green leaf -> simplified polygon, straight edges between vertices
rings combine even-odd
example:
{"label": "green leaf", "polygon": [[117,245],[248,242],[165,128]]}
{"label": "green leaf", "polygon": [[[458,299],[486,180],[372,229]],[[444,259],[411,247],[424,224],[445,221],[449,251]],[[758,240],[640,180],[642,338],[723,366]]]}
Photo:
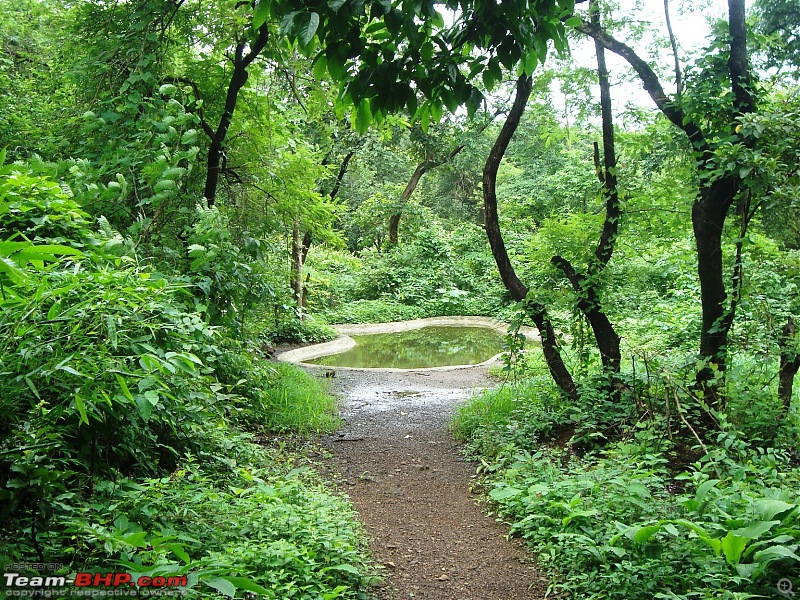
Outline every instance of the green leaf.
{"label": "green leaf", "polygon": [[307,24],[302,28],[299,34],[299,40],[302,46],[307,46],[314,37],[318,28],[320,21],[319,15],[315,12],[311,12],[309,15]]}
{"label": "green leaf", "polygon": [[754,562],[765,563],[769,563],[776,560],[791,559],[797,562],[800,562],[800,557],[790,548],[783,546],[773,546],[757,552],[753,556]]}
{"label": "green leaf", "polygon": [[718,484],[721,481],[717,479],[711,479],[698,486],[694,499],[684,502],[684,506],[690,510],[697,512],[701,512],[705,504],[705,499],[712,488]]}
{"label": "green leaf", "polygon": [[513,487],[509,486],[504,487],[496,488],[490,491],[489,495],[493,500],[498,501],[504,500],[521,494],[523,490]]}
{"label": "green leaf", "polygon": [[105,315],[106,328],[108,333],[108,338],[111,345],[113,349],[116,349],[118,345],[118,340],[115,319],[110,315]]}
{"label": "green leaf", "polygon": [[312,71],[314,76],[318,81],[324,79],[327,70],[328,64],[327,58],[323,54],[319,54],[313,64],[313,67]]}
{"label": "green leaf", "polygon": [[146,541],[147,531],[140,531],[125,535],[119,538],[124,542],[132,546],[139,548],[145,548],[150,544]]}
{"label": "green leaf", "polygon": [[430,115],[434,123],[438,123],[443,115],[443,103],[432,98],[429,104]]}
{"label": "green leaf", "polygon": [[56,365],[55,370],[62,370],[73,375],[80,377],[84,377],[84,375],[79,372],[75,369],[69,366],[64,364],[61,364],[57,366]]}
{"label": "green leaf", "polygon": [[215,589],[223,595],[233,598],[236,592],[236,587],[226,578],[220,577],[216,577],[203,581],[209,586]]}
{"label": "green leaf", "polygon": [[576,16],[573,16],[568,18],[564,21],[565,26],[570,27],[578,27],[582,25],[583,24],[582,19]]}
{"label": "green leaf", "polygon": [[144,396],[150,404],[154,407],[158,404],[160,398],[158,393],[154,390],[148,390],[144,392]]}
{"label": "green leaf", "polygon": [[133,397],[123,377],[119,374],[115,372],[115,377],[121,390],[123,394],[128,400],[133,401]]}
{"label": "green leaf", "polygon": [[80,422],[87,424],[88,426],[89,422],[86,410],[86,406],[82,398],[76,393],[74,396],[74,402],[80,416]]}
{"label": "green leaf", "polygon": [[737,535],[730,531],[721,541],[721,547],[727,561],[730,565],[734,565],[738,564],[747,544],[747,538]]}
{"label": "green leaf", "polygon": [[734,531],[735,534],[747,539],[755,539],[759,537],[764,533],[770,530],[775,525],[780,523],[780,521],[756,521],[748,526]]}
{"label": "green leaf", "polygon": [[492,91],[496,82],[494,75],[490,69],[485,69],[482,74],[482,80],[485,87],[487,91]]}
{"label": "green leaf", "polygon": [[259,0],[255,7],[253,15],[253,28],[258,29],[265,23],[269,16],[270,10],[270,4],[268,0]]}
{"label": "green leaf", "polygon": [[523,66],[523,70],[524,74],[530,76],[534,71],[538,63],[538,55],[534,52],[529,52],[525,57]]}
{"label": "green leaf", "polygon": [[321,571],[326,572],[332,570],[345,572],[350,573],[357,576],[361,574],[359,569],[349,564],[341,564],[337,565],[333,565],[325,568]]}
{"label": "green leaf", "polygon": [[791,504],[783,501],[772,499],[764,499],[756,502],[755,505],[755,514],[761,519],[765,521],[770,521],[777,515],[788,511],[797,508],[798,504]]}
{"label": "green leaf", "polygon": [[181,545],[176,543],[169,543],[165,545],[181,560],[188,565],[191,561],[191,558]]}
{"label": "green leaf", "polygon": [[11,281],[16,284],[22,284],[28,281],[28,275],[22,270],[19,267],[13,260],[4,256],[0,255],[0,273],[6,273]]}
{"label": "green leaf", "polygon": [[362,134],[366,132],[371,124],[373,119],[369,101],[368,99],[363,99],[358,105],[356,111],[355,126],[358,133]]}
{"label": "green leaf", "polygon": [[632,538],[634,542],[639,543],[644,543],[651,539],[654,535],[662,530],[662,525],[651,525],[649,526],[644,526],[639,528],[633,533]]}
{"label": "green leaf", "polygon": [[247,578],[230,576],[224,576],[219,578],[232,584],[235,588],[267,596],[271,595],[270,591]]}

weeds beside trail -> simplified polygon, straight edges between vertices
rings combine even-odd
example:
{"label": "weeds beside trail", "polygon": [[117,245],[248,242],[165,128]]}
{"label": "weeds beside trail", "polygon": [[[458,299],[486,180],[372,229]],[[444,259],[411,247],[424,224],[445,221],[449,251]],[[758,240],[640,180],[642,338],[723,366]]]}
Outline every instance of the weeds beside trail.
{"label": "weeds beside trail", "polygon": [[617,599],[622,600],[779,598],[779,581],[800,582],[800,470],[791,455],[794,449],[780,442],[792,431],[790,424],[772,429],[774,447],[763,447],[753,431],[764,424],[749,419],[750,435],[729,424],[703,448],[693,447],[691,434],[655,415],[646,420],[625,419],[623,413],[634,406],[608,405],[605,410],[562,401],[549,381],[535,378],[480,395],[460,409],[453,422],[454,433],[468,444],[472,456],[480,460],[483,479],[500,515],[512,525],[512,532],[527,541],[551,576],[551,590],[582,599]]}

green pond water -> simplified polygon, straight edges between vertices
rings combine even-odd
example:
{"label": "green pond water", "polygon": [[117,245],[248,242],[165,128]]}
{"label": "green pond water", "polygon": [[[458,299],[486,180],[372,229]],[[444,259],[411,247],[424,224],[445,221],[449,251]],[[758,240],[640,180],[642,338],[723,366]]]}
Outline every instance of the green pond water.
{"label": "green pond water", "polygon": [[305,361],[314,364],[336,367],[371,368],[389,368],[412,369],[477,364],[492,358],[503,350],[504,335],[496,330],[485,327],[441,326],[429,326],[418,329],[399,332],[351,336],[356,343],[356,347],[344,352]]}

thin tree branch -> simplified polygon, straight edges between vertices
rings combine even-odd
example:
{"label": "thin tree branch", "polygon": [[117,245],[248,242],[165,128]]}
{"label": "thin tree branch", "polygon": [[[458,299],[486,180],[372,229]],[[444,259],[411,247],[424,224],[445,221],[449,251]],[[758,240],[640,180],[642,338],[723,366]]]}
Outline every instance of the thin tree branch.
{"label": "thin tree branch", "polygon": [[660,111],[675,125],[686,133],[694,148],[703,153],[706,160],[710,158],[710,149],[702,131],[697,124],[690,120],[686,121],[686,116],[682,108],[670,99],[665,92],[658,76],[649,64],[639,57],[631,47],[616,39],[597,24],[585,22],[576,29],[594,39],[606,49],[625,59],[638,75],[644,87]]}
{"label": "thin tree branch", "polygon": [[672,28],[669,7],[669,0],[664,0],[664,9],[666,25],[672,50],[674,60],[676,87],[676,95],[680,98],[683,92],[682,78],[682,74],[678,52],[677,41]]}

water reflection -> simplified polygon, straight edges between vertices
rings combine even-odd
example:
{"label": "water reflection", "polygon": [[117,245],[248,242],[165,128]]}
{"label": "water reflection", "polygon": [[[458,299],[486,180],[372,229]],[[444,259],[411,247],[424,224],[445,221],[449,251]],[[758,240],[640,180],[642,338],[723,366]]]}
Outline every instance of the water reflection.
{"label": "water reflection", "polygon": [[485,361],[502,351],[504,335],[493,329],[482,327],[445,326],[431,326],[408,331],[351,336],[356,343],[355,347],[345,352],[306,361],[310,363],[335,367],[372,368],[395,368],[408,369],[477,364]]}

